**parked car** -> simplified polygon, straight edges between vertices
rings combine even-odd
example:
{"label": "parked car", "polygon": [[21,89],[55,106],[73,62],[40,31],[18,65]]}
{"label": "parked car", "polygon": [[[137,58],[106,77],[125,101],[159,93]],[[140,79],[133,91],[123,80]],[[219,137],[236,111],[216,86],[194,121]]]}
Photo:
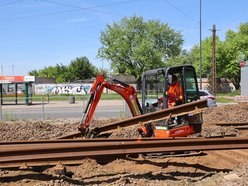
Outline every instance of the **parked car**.
{"label": "parked car", "polygon": [[215,107],[217,106],[216,101],[216,99],[214,95],[212,95],[210,91],[206,90],[199,90],[200,99],[207,99],[208,108],[209,107]]}

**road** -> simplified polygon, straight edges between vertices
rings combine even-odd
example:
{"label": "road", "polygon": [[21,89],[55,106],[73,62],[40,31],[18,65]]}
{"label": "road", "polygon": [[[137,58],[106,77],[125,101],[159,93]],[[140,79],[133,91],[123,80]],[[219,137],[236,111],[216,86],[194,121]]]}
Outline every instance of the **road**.
{"label": "road", "polygon": [[[71,104],[65,101],[64,102],[60,102],[52,102],[44,104],[38,103],[27,106],[25,105],[2,105],[0,108],[0,115],[2,120],[8,120],[29,119],[67,119],[69,118],[80,119],[84,110],[86,103],[82,101]],[[130,115],[130,113],[124,101],[122,100],[106,100],[104,101],[100,101],[95,112],[94,117],[95,119],[115,117],[118,117]]]}
{"label": "road", "polygon": [[[66,101],[55,101],[44,104],[36,103],[28,106],[24,105],[0,105],[0,120],[8,120],[29,119],[80,119],[82,116],[85,108],[86,102],[84,101],[77,101],[76,103],[72,104]],[[98,105],[94,115],[94,119],[109,118],[116,117],[131,116],[129,109],[124,100],[101,100]],[[223,106],[227,104],[235,104],[233,103],[217,103],[218,106]]]}

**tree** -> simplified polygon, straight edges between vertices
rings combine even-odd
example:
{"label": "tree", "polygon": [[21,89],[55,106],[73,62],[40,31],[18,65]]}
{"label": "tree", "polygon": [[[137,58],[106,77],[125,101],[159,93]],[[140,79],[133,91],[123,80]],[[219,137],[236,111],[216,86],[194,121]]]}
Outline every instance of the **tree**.
{"label": "tree", "polygon": [[68,76],[68,70],[67,66],[66,66],[62,64],[56,64],[55,68],[56,67],[57,74],[56,75],[56,82],[59,83],[68,82],[70,78]]}
{"label": "tree", "polygon": [[39,74],[39,72],[38,71],[34,69],[34,70],[29,71],[28,74],[30,76],[38,76]]}
{"label": "tree", "polygon": [[166,62],[167,67],[168,66],[172,66],[186,64],[192,64],[193,62],[193,58],[191,54],[192,53],[186,50],[182,50],[181,54],[177,56],[169,58]]}
{"label": "tree", "polygon": [[236,89],[240,88],[239,82],[240,84],[240,72],[239,61],[241,60],[248,59],[248,22],[240,24],[239,28],[237,32],[231,31],[233,30],[228,30],[226,34],[226,38],[224,42],[223,49],[224,47],[223,52],[225,59],[223,62],[224,69],[223,74],[225,76],[232,80]]}
{"label": "tree", "polygon": [[[207,78],[212,76],[212,37],[209,37],[202,41],[202,77]],[[192,60],[193,64],[196,69],[197,74],[200,74],[200,49],[199,45],[195,45],[191,50]],[[222,44],[218,37],[216,37],[216,51],[217,73],[217,77],[220,77],[221,68],[220,63],[221,57],[222,59],[222,55],[220,55],[220,50],[222,46]]]}
{"label": "tree", "polygon": [[90,79],[91,78],[96,76],[98,71],[98,69],[90,63],[87,57],[82,57],[78,58],[74,59],[76,60],[72,60],[68,67],[68,71],[70,78],[71,81],[76,80]]}
{"label": "tree", "polygon": [[67,82],[71,82],[75,80],[78,80],[89,79],[96,76],[99,72],[99,71],[95,66],[91,64],[87,58],[88,57],[81,57],[71,61],[71,63],[67,66],[66,66],[62,64],[58,64],[55,66],[49,66],[37,71],[38,70],[32,70],[27,73],[30,75],[38,76],[40,77],[55,78],[57,83]]}
{"label": "tree", "polygon": [[[237,90],[241,86],[239,85],[240,81],[240,72],[239,61],[242,60],[248,59],[248,23],[241,23],[237,32],[230,30],[227,31],[225,40],[221,42],[217,36],[216,41],[216,54],[217,76],[219,78],[227,78],[231,80]],[[202,41],[202,49],[203,55],[202,62],[202,77],[210,77],[212,74],[212,36]],[[200,64],[199,53],[200,55],[199,45],[195,45],[191,50],[192,60],[198,74],[199,74],[199,62]]]}
{"label": "tree", "polygon": [[102,44],[98,51],[98,57],[105,59],[109,61],[112,69],[117,73],[125,73],[129,74],[134,75],[137,80],[140,80],[142,73],[147,70],[151,69],[165,66],[165,61],[170,57],[180,54],[181,48],[183,41],[181,33],[177,32],[172,29],[166,24],[160,23],[162,22],[156,20],[152,20],[145,22],[142,17],[133,16],[129,19],[125,17],[118,23],[113,23],[113,25],[107,25],[106,30],[101,32],[100,41]]}

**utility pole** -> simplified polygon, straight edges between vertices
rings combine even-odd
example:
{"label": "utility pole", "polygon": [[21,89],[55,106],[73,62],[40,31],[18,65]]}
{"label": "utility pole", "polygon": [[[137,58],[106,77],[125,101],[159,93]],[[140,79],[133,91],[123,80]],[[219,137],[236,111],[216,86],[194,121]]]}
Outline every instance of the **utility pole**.
{"label": "utility pole", "polygon": [[201,15],[201,7],[202,5],[201,0],[200,1],[200,89],[202,89],[202,30]]}
{"label": "utility pole", "polygon": [[216,71],[216,25],[213,25],[213,29],[211,30],[212,32],[212,39],[213,37],[212,44],[212,92],[216,97],[217,90],[217,86]]}

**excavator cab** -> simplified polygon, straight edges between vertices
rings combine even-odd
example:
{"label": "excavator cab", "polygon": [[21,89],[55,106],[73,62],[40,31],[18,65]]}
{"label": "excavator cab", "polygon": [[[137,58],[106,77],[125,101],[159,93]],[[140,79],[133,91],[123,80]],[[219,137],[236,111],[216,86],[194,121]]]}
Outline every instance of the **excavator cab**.
{"label": "excavator cab", "polygon": [[[150,70],[144,73],[142,80],[142,107],[145,114],[163,109],[170,109],[168,106],[168,96],[167,92],[172,81],[172,76],[176,76],[178,82],[182,89],[182,100],[175,106],[180,106],[180,104],[190,103],[199,99],[199,93],[196,73],[194,67],[191,65],[181,65],[172,67]],[[157,122],[148,122],[142,127],[138,129],[139,133],[144,137],[185,137],[195,133],[201,133],[202,117],[202,112],[197,112],[199,113],[194,113],[178,115],[169,117],[165,120],[161,120]]]}
{"label": "excavator cab", "polygon": [[[181,104],[188,103],[199,99],[199,92],[197,82],[197,78],[194,67],[191,65],[183,65],[181,66],[177,66],[165,68],[160,68],[152,70],[147,71],[143,74],[142,83],[142,104],[143,112],[146,113],[153,112],[159,110],[168,108],[168,97],[166,93],[168,91],[169,87],[172,82],[172,75],[175,75],[177,77],[177,81],[182,88],[183,95]],[[163,102],[159,103],[162,97],[164,97]]]}

